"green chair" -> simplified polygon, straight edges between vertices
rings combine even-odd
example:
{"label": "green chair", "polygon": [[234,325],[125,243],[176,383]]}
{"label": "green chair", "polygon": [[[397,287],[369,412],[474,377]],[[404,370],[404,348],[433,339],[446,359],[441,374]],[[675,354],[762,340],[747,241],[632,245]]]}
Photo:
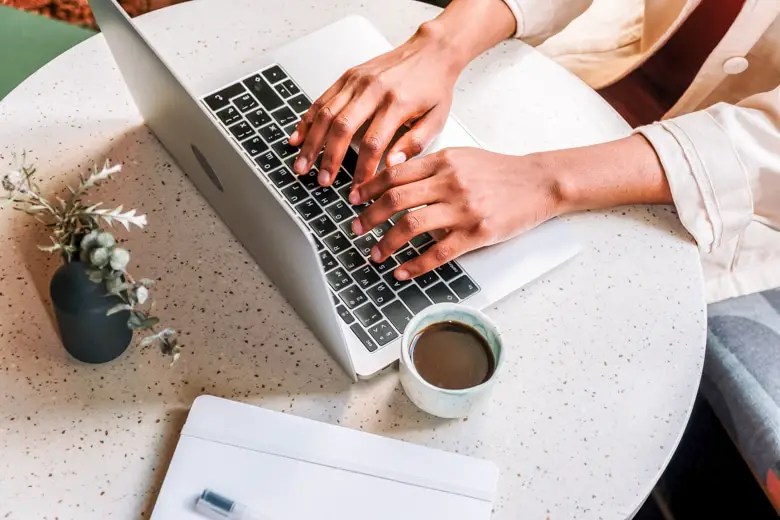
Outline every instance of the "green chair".
{"label": "green chair", "polygon": [[0,5],[0,100],[35,71],[63,52],[94,34],[93,31],[6,6]]}

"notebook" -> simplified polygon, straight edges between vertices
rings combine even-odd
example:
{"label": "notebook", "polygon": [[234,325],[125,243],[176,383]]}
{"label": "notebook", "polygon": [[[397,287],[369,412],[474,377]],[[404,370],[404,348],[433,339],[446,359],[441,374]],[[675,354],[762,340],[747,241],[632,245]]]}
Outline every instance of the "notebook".
{"label": "notebook", "polygon": [[358,520],[429,520],[436,517],[454,520],[485,520],[489,518],[496,493],[499,471],[491,462],[433,449],[210,396],[201,396],[196,399],[189,413],[150,520],[204,520],[195,509],[196,499],[204,489],[210,489],[246,506],[272,520],[317,520],[321,519]]}

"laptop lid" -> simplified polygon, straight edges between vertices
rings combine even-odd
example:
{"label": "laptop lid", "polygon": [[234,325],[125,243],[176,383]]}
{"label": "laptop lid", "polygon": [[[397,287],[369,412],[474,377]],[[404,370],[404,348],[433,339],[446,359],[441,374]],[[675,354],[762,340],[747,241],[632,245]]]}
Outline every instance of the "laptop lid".
{"label": "laptop lid", "polygon": [[88,0],[92,10],[132,97],[147,125],[201,193],[311,329],[332,356],[355,381],[356,375],[341,326],[310,235],[287,206],[279,201],[255,172],[250,162],[234,149],[228,137],[211,121],[205,109],[135,26],[116,0]]}

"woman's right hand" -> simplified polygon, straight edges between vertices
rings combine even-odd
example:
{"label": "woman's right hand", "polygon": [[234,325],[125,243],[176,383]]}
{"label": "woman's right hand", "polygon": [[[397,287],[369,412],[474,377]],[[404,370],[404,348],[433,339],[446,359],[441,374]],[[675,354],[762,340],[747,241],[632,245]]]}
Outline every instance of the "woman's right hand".
{"label": "woman's right hand", "polygon": [[302,147],[294,166],[295,173],[302,175],[308,173],[324,145],[325,149],[319,170],[318,182],[326,187],[334,181],[351,141],[358,130],[368,122],[368,127],[360,143],[359,156],[353,182],[353,189],[374,174],[384,153],[398,129],[405,124],[410,128],[388,151],[387,162],[389,166],[401,163],[421,153],[443,129],[451,106],[454,84],[465,63],[457,57],[441,27],[434,21],[422,25],[411,39],[399,47],[349,70],[315,102],[304,115],[289,140],[290,144]]}

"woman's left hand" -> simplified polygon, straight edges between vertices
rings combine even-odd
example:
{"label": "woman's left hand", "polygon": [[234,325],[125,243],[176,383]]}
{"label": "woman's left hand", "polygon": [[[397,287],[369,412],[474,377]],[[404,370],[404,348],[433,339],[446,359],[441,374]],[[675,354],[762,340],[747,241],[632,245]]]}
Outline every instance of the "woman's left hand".
{"label": "woman's left hand", "polygon": [[386,169],[358,187],[349,200],[353,204],[376,200],[353,222],[353,231],[361,236],[399,212],[425,206],[407,213],[389,230],[371,252],[372,261],[382,262],[417,235],[442,229],[445,235],[421,256],[400,266],[395,272],[397,279],[404,280],[418,276],[452,260],[466,252],[511,238],[563,212],[561,188],[543,155],[511,156],[494,153],[476,148],[451,148]]}

